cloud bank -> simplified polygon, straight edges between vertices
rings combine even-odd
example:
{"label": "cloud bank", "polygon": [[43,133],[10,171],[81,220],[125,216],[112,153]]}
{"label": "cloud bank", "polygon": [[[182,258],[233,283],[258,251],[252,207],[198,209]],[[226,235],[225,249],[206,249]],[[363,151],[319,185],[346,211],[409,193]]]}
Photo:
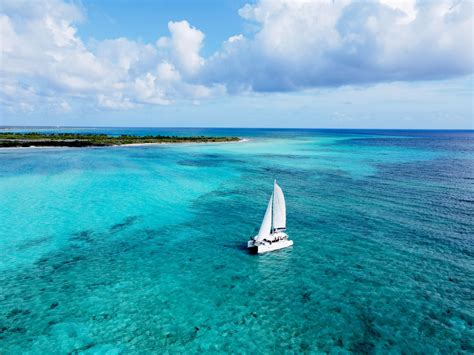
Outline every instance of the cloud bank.
{"label": "cloud bank", "polygon": [[296,91],[310,88],[365,84],[394,81],[410,81],[444,79],[473,73],[473,4],[467,1],[439,1],[383,0],[367,2],[344,0],[299,1],[289,0],[261,0],[254,4],[247,4],[239,10],[239,15],[255,29],[251,34],[236,34],[225,41],[217,52],[207,58],[202,57],[201,50],[205,43],[205,34],[186,21],[169,21],[168,26],[169,34],[149,44],[122,38],[99,41],[90,39],[86,44],[77,33],[77,28],[85,18],[84,9],[77,5],[56,0],[29,2],[19,0],[2,2],[0,18],[1,53],[0,64],[0,104],[11,111],[31,111],[40,107],[59,112],[71,111],[76,103],[86,104],[95,109],[129,109],[146,105],[169,105],[182,100],[193,102],[222,95],[255,92]]}
{"label": "cloud bank", "polygon": [[275,91],[288,91],[316,87],[371,83],[400,80],[405,81],[439,79],[470,73],[472,69],[473,52],[472,43],[472,3],[455,1],[433,2],[395,1],[384,0],[379,2],[323,1],[283,1],[263,0],[255,5],[246,5],[239,11],[242,17],[257,24],[259,29],[252,38],[239,37],[227,42],[222,50],[208,60],[206,76],[212,82],[225,82],[232,90]]}

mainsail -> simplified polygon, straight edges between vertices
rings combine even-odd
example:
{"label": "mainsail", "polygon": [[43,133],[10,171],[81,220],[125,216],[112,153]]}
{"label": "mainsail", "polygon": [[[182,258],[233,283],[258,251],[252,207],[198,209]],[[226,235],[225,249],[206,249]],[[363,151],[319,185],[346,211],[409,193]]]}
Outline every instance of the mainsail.
{"label": "mainsail", "polygon": [[262,240],[270,235],[271,231],[272,221],[272,211],[273,199],[273,195],[272,195],[269,201],[264,218],[263,220],[258,234],[256,240]]}
{"label": "mainsail", "polygon": [[286,208],[284,196],[282,190],[278,185],[275,180],[274,184],[273,201],[273,218],[272,231],[282,231],[286,229]]}

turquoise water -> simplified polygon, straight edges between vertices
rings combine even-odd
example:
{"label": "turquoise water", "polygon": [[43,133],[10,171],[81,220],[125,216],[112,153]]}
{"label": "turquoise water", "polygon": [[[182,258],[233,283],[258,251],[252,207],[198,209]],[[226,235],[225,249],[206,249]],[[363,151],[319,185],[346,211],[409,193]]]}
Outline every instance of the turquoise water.
{"label": "turquoise water", "polygon": [[[147,146],[143,147],[14,149],[0,151],[0,354],[71,353],[98,354],[164,352],[312,353],[317,352],[346,353],[474,353],[474,132],[404,131],[146,129],[74,129],[78,131],[137,134],[159,133],[236,135],[250,139],[244,143]],[[249,255],[245,249],[246,240],[256,233],[264,213],[275,177],[287,195],[288,233],[295,243],[293,248],[263,255]]]}

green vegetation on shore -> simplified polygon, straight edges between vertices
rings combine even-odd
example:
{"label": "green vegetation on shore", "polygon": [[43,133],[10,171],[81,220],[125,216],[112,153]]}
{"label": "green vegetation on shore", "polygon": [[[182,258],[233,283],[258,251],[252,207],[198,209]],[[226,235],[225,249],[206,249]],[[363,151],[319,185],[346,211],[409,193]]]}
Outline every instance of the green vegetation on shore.
{"label": "green vegetation on shore", "polygon": [[163,136],[159,135],[153,136],[133,136],[129,135],[111,136],[104,134],[89,134],[67,133],[44,134],[36,132],[26,133],[20,133],[6,132],[0,134],[0,147],[20,147],[41,146],[45,147],[56,146],[79,147],[98,146],[107,146],[131,144],[160,143],[203,143],[226,142],[232,142],[239,141],[240,137],[224,137],[194,136],[183,137],[175,136]]}

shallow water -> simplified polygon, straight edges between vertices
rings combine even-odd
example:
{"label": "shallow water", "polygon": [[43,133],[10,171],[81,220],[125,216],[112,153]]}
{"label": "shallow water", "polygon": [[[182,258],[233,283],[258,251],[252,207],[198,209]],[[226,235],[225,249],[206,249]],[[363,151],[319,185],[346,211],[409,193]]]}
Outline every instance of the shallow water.
{"label": "shallow water", "polygon": [[[474,210],[474,136],[473,132],[290,130],[208,130],[94,129],[114,134],[208,134],[237,135],[251,139],[245,143],[168,145],[136,147],[24,149],[0,150],[0,353],[65,353],[228,352],[298,353],[303,352],[366,352],[474,353]],[[246,240],[256,233],[264,213],[275,177],[287,195],[288,233],[295,243],[292,248],[264,255],[249,255],[245,249]]]}

